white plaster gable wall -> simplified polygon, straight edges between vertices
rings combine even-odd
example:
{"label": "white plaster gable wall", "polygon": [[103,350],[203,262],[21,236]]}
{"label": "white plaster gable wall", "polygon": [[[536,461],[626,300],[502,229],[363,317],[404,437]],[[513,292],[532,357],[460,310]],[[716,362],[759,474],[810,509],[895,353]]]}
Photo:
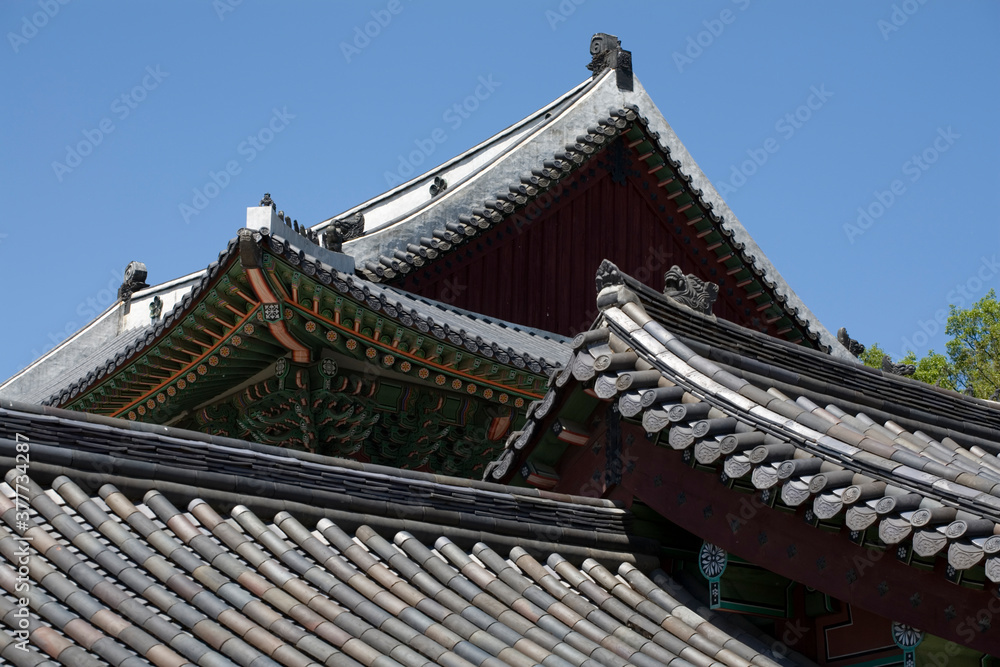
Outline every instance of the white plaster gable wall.
{"label": "white plaster gable wall", "polygon": [[117,301],[91,322],[18,373],[0,384],[0,398],[37,403],[93,370],[119,350],[115,341],[134,337],[139,329],[144,329],[150,325],[149,305],[157,295],[162,299],[164,315],[185,296],[201,278],[205,271],[200,271],[171,281],[144,289],[134,294],[127,315],[122,301]]}

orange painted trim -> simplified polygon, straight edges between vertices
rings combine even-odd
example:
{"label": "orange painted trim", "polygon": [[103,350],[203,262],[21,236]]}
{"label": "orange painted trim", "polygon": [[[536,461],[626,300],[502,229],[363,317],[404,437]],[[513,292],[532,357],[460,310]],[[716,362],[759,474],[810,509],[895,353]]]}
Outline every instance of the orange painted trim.
{"label": "orange painted trim", "polygon": [[[306,363],[310,361],[311,355],[311,349],[305,346],[290,333],[283,321],[266,323],[269,329],[274,337],[291,352],[293,361],[297,363]],[[272,290],[269,282],[261,269],[244,269],[255,295],[260,299],[262,304],[277,304],[279,300]]]}
{"label": "orange painted trim", "polygon": [[[205,348],[202,352],[189,350],[178,343],[171,347],[193,358],[189,362],[168,354],[169,349],[160,352],[162,358],[181,364],[181,369],[174,373],[164,369],[167,373],[163,382],[149,384],[139,381],[130,381],[128,388],[122,387],[121,391],[130,393],[138,391],[141,396],[124,407],[112,412],[111,416],[118,416],[128,409],[145,400],[186,372],[206,358],[238,329],[245,324],[256,311],[259,303],[249,298],[234,286],[234,291],[254,306],[248,314],[237,313],[237,320],[233,327],[213,344],[206,345],[195,339],[190,340]],[[61,406],[70,409],[101,387],[117,378],[122,376],[123,372],[115,372],[94,384],[75,399]],[[152,349],[162,343],[175,328],[172,328],[152,344],[140,355],[135,355],[123,369],[136,363]],[[233,254],[224,270],[218,275],[225,276],[237,258]],[[193,307],[186,312],[191,315]],[[142,389],[134,388],[137,383]],[[109,406],[101,409],[115,409]],[[151,374],[155,378],[164,377]]]}
{"label": "orange painted trim", "polygon": [[245,269],[244,271],[248,279],[255,294],[262,304],[278,303],[279,300],[272,290],[266,278],[263,274],[261,269]]}
{"label": "orange painted trim", "polygon": [[259,305],[259,302],[247,295],[241,290],[234,286],[232,289],[235,294],[237,294],[246,301],[252,305],[255,306]]}
{"label": "orange painted trim", "polygon": [[[289,292],[285,288],[283,284],[280,280],[276,280],[273,286],[279,291],[281,300],[289,302],[290,298]],[[268,273],[273,275],[276,270],[272,267],[267,269]],[[267,279],[263,275],[263,269],[254,269],[251,271],[261,271],[261,278]]]}
{"label": "orange painted trim", "polygon": [[[183,365],[180,369],[149,389],[141,390],[140,396],[110,414],[114,417],[118,417],[158,392],[195,367],[209,356],[253,317],[264,303],[279,303],[279,298],[272,290],[269,282],[261,269],[243,269],[255,293],[260,301],[256,302],[237,289],[237,293],[254,307],[233,325],[231,329],[216,340],[214,344],[207,346],[196,339],[191,341],[206,348],[201,354],[184,350],[194,357],[190,362],[183,362],[175,358],[163,356]],[[285,305],[321,321],[383,350],[408,359],[413,362],[483,386],[489,386],[500,391],[532,399],[541,399],[543,394],[512,388],[506,385],[445,366],[381,342],[377,339],[366,336],[360,332],[360,323],[355,322],[355,327],[349,328],[342,325],[287,299],[287,293],[279,283],[279,289],[285,296]],[[267,323],[271,334],[292,352],[292,360],[298,363],[307,363],[311,357],[311,350],[296,339],[288,330],[284,321]],[[318,299],[313,306],[318,309]],[[340,312],[334,315],[339,320]]]}
{"label": "orange painted trim", "polygon": [[112,417],[118,417],[126,411],[142,402],[174,381],[183,374],[187,373],[199,363],[209,356],[250,319],[259,309],[259,305],[255,307],[240,320],[236,322],[229,332],[216,343],[168,378],[147,391],[138,398],[120,408],[111,414]]}
{"label": "orange painted trim", "polygon": [[[244,313],[227,302],[222,301],[223,306],[233,313],[241,318]],[[257,305],[257,303],[252,301],[248,300],[248,302]]]}
{"label": "orange painted trim", "polygon": [[288,330],[284,321],[269,323],[269,329],[272,335],[281,343],[292,352],[292,360],[297,363],[306,363],[310,361],[311,355],[311,350],[299,342]]}
{"label": "orange painted trim", "polygon": [[321,315],[316,315],[297,304],[286,302],[286,306],[313,317],[343,332],[347,333],[372,345],[385,352],[392,352],[394,356],[401,356],[421,365],[428,366],[448,374],[461,377],[474,384],[487,385],[504,392],[510,393],[533,399],[540,399],[545,395],[535,393],[520,389],[515,389],[503,384],[448,367],[418,356],[409,352],[405,352],[377,340],[351,328],[342,325],[326,318]]}
{"label": "orange painted trim", "polygon": [[[202,331],[209,335],[217,341],[225,337],[225,335],[219,335],[215,334],[212,330],[207,327],[202,327],[197,330]],[[208,346],[211,347],[211,345]],[[227,326],[229,325],[224,325]]]}
{"label": "orange painted trim", "polygon": [[[167,354],[162,350],[160,354],[162,358],[182,364],[190,363],[188,359],[180,359],[174,356]],[[194,356],[194,353],[190,353],[191,356]]]}

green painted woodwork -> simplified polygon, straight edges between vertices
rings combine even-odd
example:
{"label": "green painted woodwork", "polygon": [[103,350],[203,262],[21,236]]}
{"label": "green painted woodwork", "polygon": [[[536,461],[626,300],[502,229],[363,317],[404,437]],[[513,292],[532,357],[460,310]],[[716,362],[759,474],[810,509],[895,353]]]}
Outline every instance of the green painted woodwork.
{"label": "green painted woodwork", "polygon": [[[302,366],[280,364],[274,377],[249,387],[226,400],[198,411],[189,426],[215,434],[304,449],[325,455],[356,456],[372,462],[408,468],[425,467],[452,474],[473,474],[495,457],[499,443],[485,449],[484,402],[468,398],[442,397],[439,391],[429,391],[419,386],[398,384],[391,380],[347,372],[330,377],[321,372],[318,365]],[[442,409],[442,404],[452,404],[452,410]]]}
{"label": "green painted woodwork", "polygon": [[[155,344],[74,399],[64,407],[154,423],[170,423],[211,433],[407,468],[419,468],[475,478],[502,448],[503,433],[497,443],[487,439],[491,421],[486,408],[491,405],[513,409],[512,429],[523,424],[527,403],[540,397],[547,381],[544,377],[468,350],[458,341],[436,337],[371,308],[356,294],[344,294],[301,273],[285,260],[265,251],[262,255],[263,272],[273,292],[284,299],[279,316],[290,336],[310,349],[311,364],[290,364],[288,350],[272,333],[240,261],[233,254],[214,285],[205,290],[184,317],[174,322]],[[338,365],[354,369],[336,371]]]}
{"label": "green painted woodwork", "polygon": [[922,641],[915,650],[916,664],[953,667],[1000,667],[1000,656],[989,656],[933,635],[925,635]]}
{"label": "green painted woodwork", "polygon": [[727,567],[720,580],[721,598],[720,608],[735,611],[782,618],[791,616],[790,591],[795,582],[735,557],[731,553]]}

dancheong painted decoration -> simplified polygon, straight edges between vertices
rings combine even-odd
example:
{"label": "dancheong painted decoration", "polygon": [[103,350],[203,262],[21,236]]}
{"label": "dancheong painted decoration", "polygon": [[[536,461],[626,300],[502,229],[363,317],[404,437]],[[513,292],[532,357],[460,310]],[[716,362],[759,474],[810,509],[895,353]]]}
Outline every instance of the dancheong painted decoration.
{"label": "dancheong painted decoration", "polygon": [[864,348],[842,328],[833,336],[788,285],[698,166],[643,88],[618,37],[600,33],[590,42],[588,79],[540,110],[426,174],[312,225],[299,225],[268,194],[233,220],[233,239],[203,271],[152,285],[156,267],[129,262],[116,303],[63,344],[0,385],[0,664],[143,665],[586,666],[999,665],[1000,640],[1000,404],[915,382],[906,366],[864,367],[855,359]]}

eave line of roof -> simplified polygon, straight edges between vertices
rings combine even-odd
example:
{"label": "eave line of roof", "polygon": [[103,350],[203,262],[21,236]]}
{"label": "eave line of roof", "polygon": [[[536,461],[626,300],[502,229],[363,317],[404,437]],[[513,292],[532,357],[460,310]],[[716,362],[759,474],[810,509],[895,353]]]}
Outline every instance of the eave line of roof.
{"label": "eave line of roof", "polygon": [[[824,434],[772,410],[768,405],[781,400],[769,393],[765,404],[743,397],[734,387],[748,381],[732,374],[689,349],[690,358],[686,360],[664,345],[647,347],[635,340],[625,321],[629,317],[615,307],[605,311],[609,329],[624,340],[631,340],[642,348],[641,357],[677,385],[684,388],[709,405],[713,405],[751,425],[757,430],[774,435],[817,457],[844,467],[852,468],[875,479],[934,498],[942,502],[1000,522],[1000,491],[992,507],[972,506],[967,500],[982,493],[971,488],[944,490],[909,479],[888,475],[883,467],[855,457],[845,456],[840,450],[844,446],[832,447],[824,444]],[[668,336],[680,346],[686,347],[680,340],[664,330]]]}
{"label": "eave line of roof", "polygon": [[[876,531],[882,544],[893,545],[912,537],[913,552],[926,560],[947,549],[947,561],[956,573],[982,564],[990,581],[1000,582],[1000,458],[988,452],[1000,450],[1000,444],[951,431],[939,441],[930,436],[934,427],[875,411],[843,401],[798,387],[806,377],[744,356],[756,352],[755,342],[814,360],[817,365],[838,366],[860,373],[859,367],[701,315],[647,290],[611,265],[601,272],[604,287],[597,296],[601,315],[594,328],[574,339],[574,359],[554,377],[546,397],[528,406],[528,421],[521,431],[511,434],[500,457],[487,467],[484,479],[511,480],[520,470],[528,483],[545,488],[559,488],[558,469],[532,477],[532,450],[545,442],[544,461],[558,441],[582,444],[600,436],[600,427],[563,419],[571,392],[579,400],[609,402],[628,423],[641,426],[652,443],[681,452],[684,465],[722,468],[719,479],[725,485],[747,477],[769,505],[778,496],[792,510],[812,501],[804,516],[807,523],[842,520],[856,540],[866,544],[865,529]],[[733,352],[716,350],[710,336],[697,337],[710,329],[751,336]],[[682,331],[696,343],[690,346],[678,335]],[[656,304],[659,320],[645,310]],[[912,381],[892,377],[894,383],[910,385]],[[589,414],[602,413],[595,402]]]}
{"label": "eave line of roof", "polygon": [[[962,437],[1000,456],[1000,410],[991,402],[862,365],[855,360],[835,357],[687,309],[676,308],[655,291],[627,274],[619,274],[623,283],[638,296],[644,307],[655,316],[670,316],[681,328],[674,334],[693,350],[716,363],[754,375],[782,390],[793,387],[817,400],[836,398],[840,404],[896,421],[910,428],[922,429],[947,437]],[[726,350],[703,335],[710,330],[715,330],[732,345]],[[818,380],[821,373],[825,377],[835,378],[837,382]],[[869,387],[868,394],[850,387]]]}
{"label": "eave line of roof", "polygon": [[[266,235],[254,230],[271,251],[301,269],[303,273],[358,300],[368,308],[382,312],[406,326],[425,330],[440,338],[455,339],[455,343],[473,352],[489,346],[492,355],[504,364],[510,363],[538,374],[549,374],[568,357],[568,352],[559,336],[522,328],[425,299],[390,286],[377,285],[340,272],[314,256],[312,251],[317,247],[311,240],[289,229],[285,232],[272,231]],[[42,403],[46,405],[64,405],[90,390],[117,370],[128,365],[157,343],[172,326],[190,315],[206,292],[230,264],[239,258],[238,239],[233,239],[216,262],[209,265],[200,281],[162,321],[119,353]],[[436,323],[434,317],[422,309],[425,304],[427,312],[434,309],[441,314],[442,323]]]}

